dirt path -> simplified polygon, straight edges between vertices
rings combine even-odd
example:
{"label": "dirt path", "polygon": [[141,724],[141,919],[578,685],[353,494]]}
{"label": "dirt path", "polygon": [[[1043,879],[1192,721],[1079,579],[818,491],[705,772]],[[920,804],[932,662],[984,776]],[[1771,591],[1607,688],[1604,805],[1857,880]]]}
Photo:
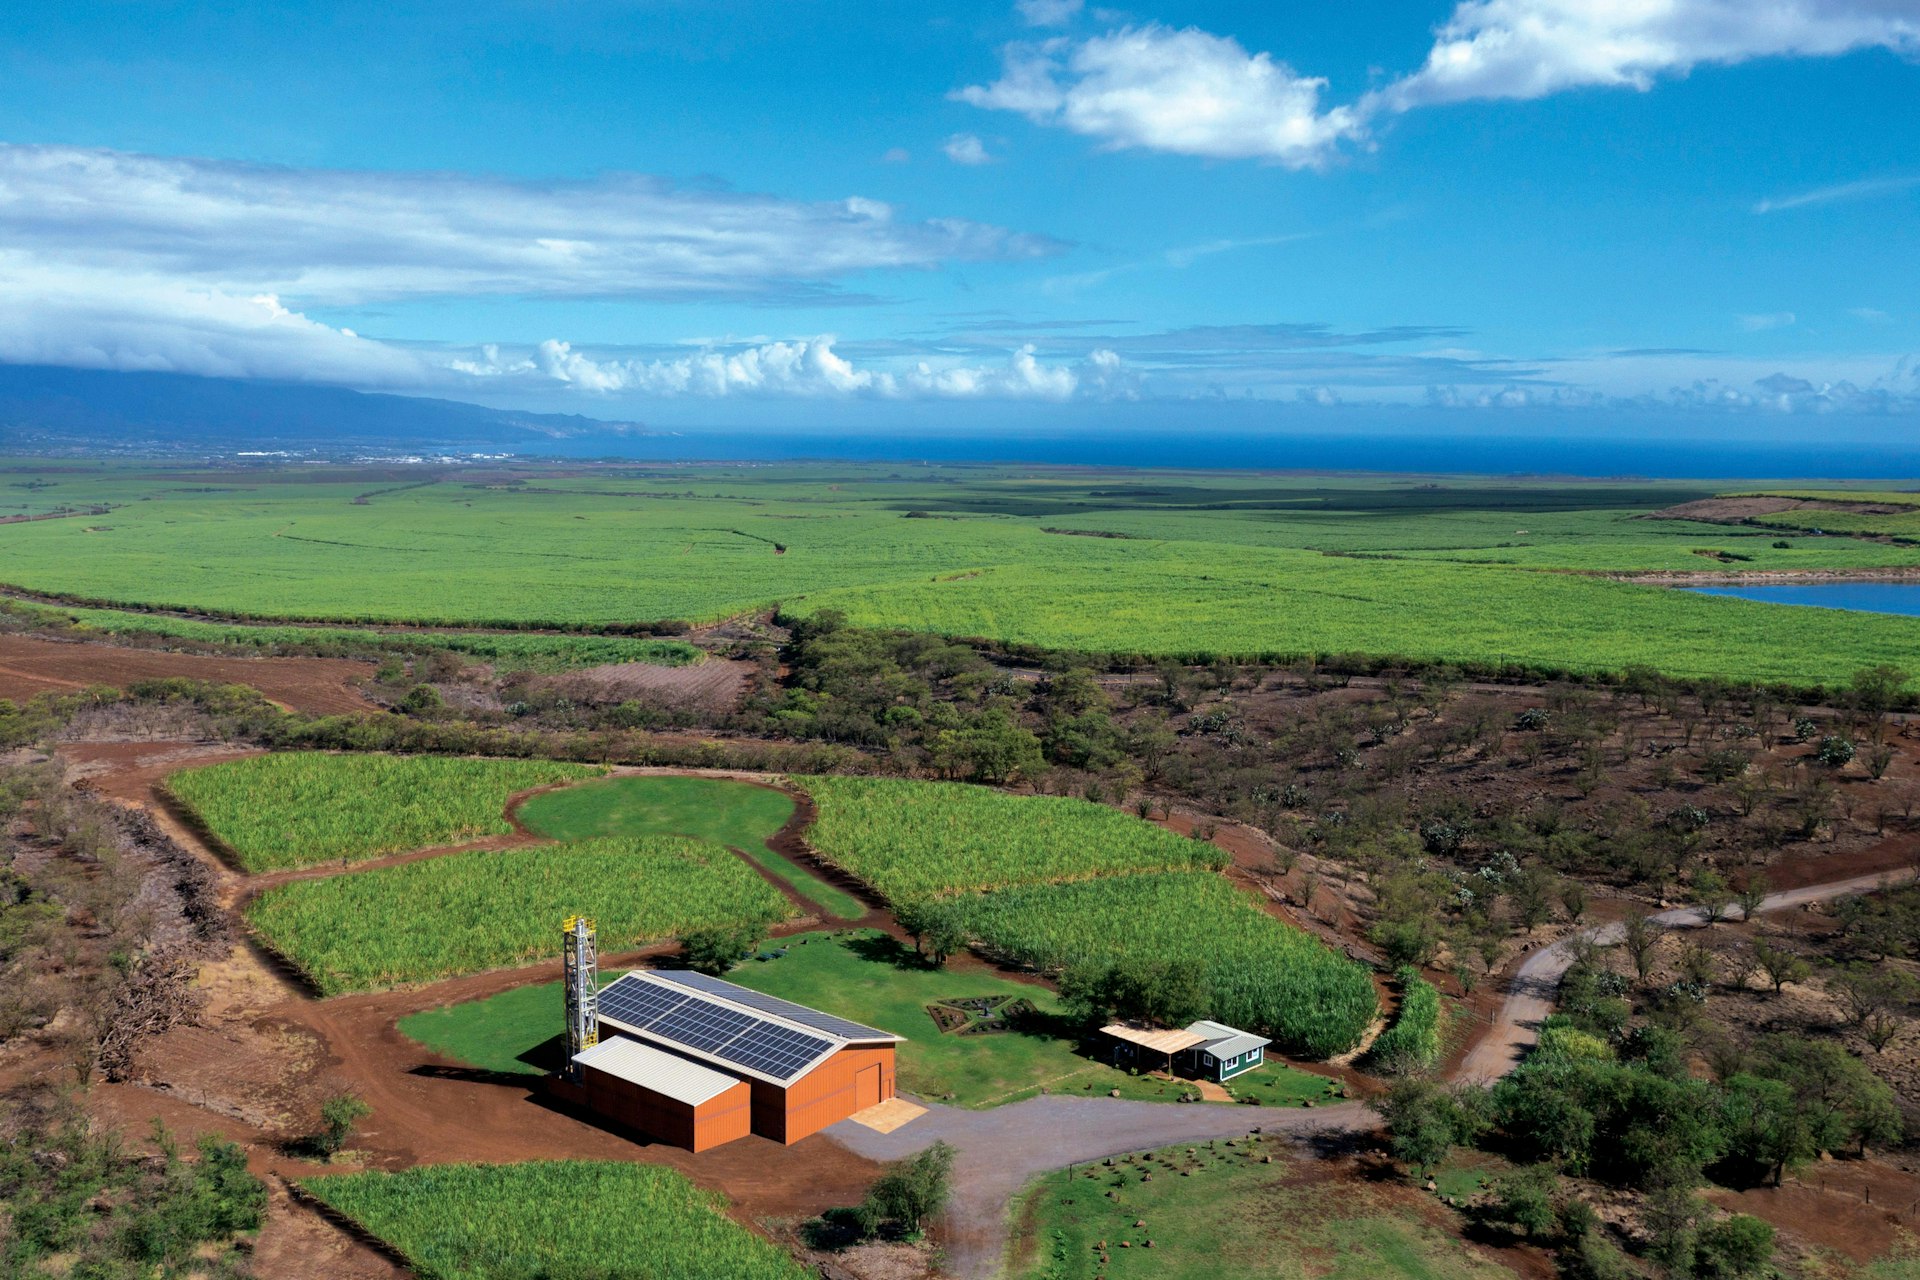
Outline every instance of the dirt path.
{"label": "dirt path", "polygon": [[[1508,982],[1505,1002],[1482,1037],[1466,1057],[1455,1077],[1464,1083],[1487,1084],[1510,1072],[1537,1039],[1540,1024],[1552,1012],[1560,982],[1572,963],[1575,940],[1585,937],[1606,946],[1620,942],[1624,928],[1617,923],[1577,932],[1530,955]],[[1868,874],[1775,892],[1764,899],[1757,910],[1768,913],[1870,891],[1914,878],[1912,869]],[[1666,928],[1705,927],[1705,917],[1698,908],[1680,908],[1656,914],[1650,919]],[[1729,909],[1729,918],[1740,918],[1737,906]]]}

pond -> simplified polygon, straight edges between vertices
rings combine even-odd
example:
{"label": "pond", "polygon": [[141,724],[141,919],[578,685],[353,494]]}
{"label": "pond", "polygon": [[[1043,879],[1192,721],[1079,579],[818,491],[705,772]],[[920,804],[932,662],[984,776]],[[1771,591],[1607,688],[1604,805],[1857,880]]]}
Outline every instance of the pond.
{"label": "pond", "polygon": [[1837,582],[1809,584],[1746,586],[1709,586],[1688,589],[1701,594],[1728,596],[1763,602],[1912,616],[1920,616],[1920,582]]}

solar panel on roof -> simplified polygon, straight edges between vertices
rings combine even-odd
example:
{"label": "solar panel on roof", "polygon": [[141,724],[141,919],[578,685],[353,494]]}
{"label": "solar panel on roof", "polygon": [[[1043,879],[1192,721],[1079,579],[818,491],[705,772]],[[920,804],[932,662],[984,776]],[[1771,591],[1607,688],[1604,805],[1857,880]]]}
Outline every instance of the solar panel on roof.
{"label": "solar panel on roof", "polygon": [[835,1037],[853,1040],[892,1039],[888,1033],[699,973],[675,971],[654,974],[657,978],[701,993],[714,995],[742,1006],[777,1016]]}
{"label": "solar panel on roof", "polygon": [[660,987],[642,981],[620,980],[611,984],[599,994],[599,1008],[602,1015],[638,1029],[648,1029],[651,1024],[691,999],[689,994]]}
{"label": "solar panel on roof", "polygon": [[757,1024],[757,1020],[751,1015],[724,1008],[696,998],[687,1001],[653,1023],[648,1030],[705,1052],[713,1052]]}
{"label": "solar panel on roof", "polygon": [[833,1046],[833,1041],[769,1023],[759,1023],[717,1052],[717,1056],[757,1071],[784,1079],[810,1064]]}

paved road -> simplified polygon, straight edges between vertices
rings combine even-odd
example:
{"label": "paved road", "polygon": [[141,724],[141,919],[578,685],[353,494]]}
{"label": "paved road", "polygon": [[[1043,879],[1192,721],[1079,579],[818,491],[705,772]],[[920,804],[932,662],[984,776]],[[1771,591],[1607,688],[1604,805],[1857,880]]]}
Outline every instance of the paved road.
{"label": "paved road", "polygon": [[[855,1153],[880,1160],[899,1159],[943,1138],[957,1149],[953,1195],[945,1220],[949,1271],[965,1280],[990,1280],[1002,1272],[1010,1224],[1008,1209],[1012,1198],[1035,1176],[1074,1164],[1170,1145],[1245,1135],[1253,1128],[1297,1138],[1374,1128],[1377,1119],[1360,1102],[1315,1109],[1256,1108],[1218,1104],[1184,1105],[1044,1094],[1017,1104],[978,1112],[929,1103],[928,1114],[885,1136],[847,1120],[825,1131]],[[1572,958],[1571,937],[1531,955],[1510,981],[1509,993],[1495,1021],[1456,1074],[1461,1082],[1487,1084],[1511,1071],[1535,1040]],[[1870,874],[1768,895],[1758,911],[1770,912],[1872,890],[1914,878],[1910,872]],[[1703,926],[1705,917],[1695,908],[1663,911],[1652,919],[1667,928]],[[1584,934],[1605,945],[1620,941],[1623,930],[1618,924],[1587,930]]]}
{"label": "paved road", "polygon": [[1031,1179],[1055,1169],[1147,1149],[1248,1134],[1252,1129],[1301,1137],[1322,1132],[1347,1132],[1374,1123],[1362,1103],[1310,1109],[1214,1104],[1180,1104],[1044,1095],[982,1112],[931,1104],[927,1115],[890,1134],[880,1134],[847,1120],[825,1131],[858,1154],[881,1160],[901,1159],[943,1138],[957,1148],[953,1195],[946,1218],[947,1267],[953,1274],[973,1280],[999,1275],[1007,1247],[1010,1201]]}

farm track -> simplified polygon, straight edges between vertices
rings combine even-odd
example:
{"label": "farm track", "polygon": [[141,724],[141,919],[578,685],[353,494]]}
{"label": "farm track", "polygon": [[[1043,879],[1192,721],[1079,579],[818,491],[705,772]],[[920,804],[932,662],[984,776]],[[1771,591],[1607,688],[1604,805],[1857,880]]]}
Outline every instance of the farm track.
{"label": "farm track", "polygon": [[[954,1274],[976,1280],[998,1274],[1008,1244],[1008,1201],[1033,1176],[1071,1164],[1168,1145],[1244,1135],[1255,1127],[1301,1141],[1350,1139],[1378,1125],[1361,1102],[1308,1110],[1188,1106],[1045,1095],[983,1113],[932,1104],[926,1117],[888,1136],[845,1122],[790,1149],[753,1137],[696,1157],[602,1129],[539,1097],[532,1079],[505,1077],[441,1060],[400,1034],[396,1022],[407,1014],[560,978],[559,961],[462,977],[406,990],[316,1000],[263,954],[244,944],[202,978],[211,998],[204,1028],[182,1028],[151,1047],[145,1085],[102,1086],[101,1107],[133,1129],[156,1113],[188,1133],[212,1129],[245,1143],[255,1171],[292,1179],[324,1172],[280,1152],[289,1130],[210,1095],[196,1101],[191,1076],[221,1070],[282,1082],[275,1101],[286,1114],[306,1118],[326,1091],[351,1087],[375,1110],[355,1144],[366,1167],[395,1168],[421,1163],[569,1158],[638,1159],[670,1165],[729,1197],[743,1222],[805,1216],[858,1198],[882,1161],[906,1155],[941,1137],[958,1147],[956,1193],[942,1230]],[[168,834],[214,868],[229,909],[267,877],[242,877],[159,799],[156,784],[177,768],[256,754],[202,743],[69,744],[60,750],[99,795],[150,811]],[[1483,1084],[1507,1072],[1534,1039],[1572,956],[1569,938],[1534,952],[1507,980],[1500,1009],[1467,1052],[1454,1078]],[[272,1273],[299,1280],[370,1280],[403,1274],[392,1262],[276,1189],[261,1252],[286,1263]],[[1785,888],[1768,897],[1762,911],[1779,910],[1870,889],[1913,872],[1856,868],[1912,856],[1903,839],[1831,862],[1851,864],[1845,877]],[[258,1058],[264,1044],[309,1043],[309,1067],[290,1071],[278,1058]],[[771,784],[773,777],[720,770],[634,769],[616,773],[698,774]],[[774,847],[788,857],[805,849],[799,812]],[[1668,927],[1699,926],[1699,913],[1683,908],[1654,917]],[[666,944],[607,959],[609,967],[628,965],[673,949]],[[355,865],[355,869],[463,851],[469,844]],[[245,1066],[222,1055],[222,1039],[235,1052],[257,1055]],[[877,909],[868,916],[896,935],[899,929]],[[518,836],[496,838],[504,848],[522,841]],[[1583,931],[1605,938],[1613,925]]]}

